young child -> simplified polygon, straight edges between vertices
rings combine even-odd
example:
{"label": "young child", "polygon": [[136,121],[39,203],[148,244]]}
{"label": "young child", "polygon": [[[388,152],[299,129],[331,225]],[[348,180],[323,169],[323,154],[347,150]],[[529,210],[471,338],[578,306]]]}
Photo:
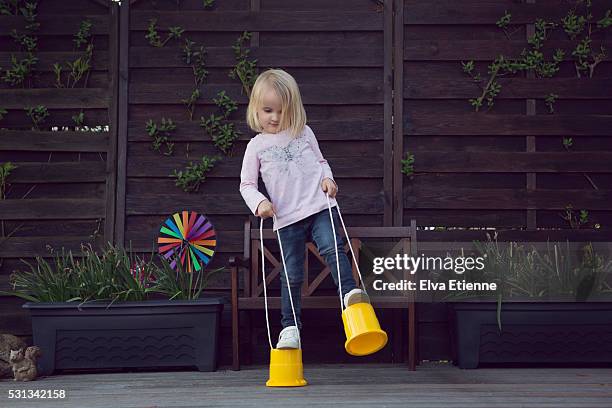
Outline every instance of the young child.
{"label": "young child", "polygon": [[[333,233],[326,194],[330,196],[338,247],[342,295],[346,306],[368,300],[364,292],[356,287],[352,274],[351,265],[345,252],[335,198],[338,188],[329,165],[323,157],[314,134],[310,127],[306,125],[306,116],[298,86],[294,78],[284,70],[270,69],[260,74],[253,87],[247,111],[247,121],[250,128],[259,133],[248,142],[242,165],[240,191],[244,200],[253,214],[264,219],[274,216],[273,231],[279,230],[286,268],[297,321],[294,321],[285,274],[281,272],[281,323],[283,327],[276,349],[298,348],[298,328],[301,329],[300,313],[305,247],[306,240],[312,240],[330,268],[334,282],[338,287],[338,275]],[[258,178],[260,172],[271,200],[258,191]]]}

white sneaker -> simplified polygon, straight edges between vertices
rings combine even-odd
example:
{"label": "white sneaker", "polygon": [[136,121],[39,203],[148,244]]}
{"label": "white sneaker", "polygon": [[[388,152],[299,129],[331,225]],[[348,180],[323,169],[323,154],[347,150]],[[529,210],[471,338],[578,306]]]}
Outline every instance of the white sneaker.
{"label": "white sneaker", "polygon": [[288,326],[281,331],[279,336],[279,340],[276,347],[278,349],[299,349],[299,334],[298,330],[296,326]]}
{"label": "white sneaker", "polygon": [[362,289],[356,288],[346,293],[344,297],[344,301],[345,307],[347,307],[357,303],[370,303],[369,297]]}

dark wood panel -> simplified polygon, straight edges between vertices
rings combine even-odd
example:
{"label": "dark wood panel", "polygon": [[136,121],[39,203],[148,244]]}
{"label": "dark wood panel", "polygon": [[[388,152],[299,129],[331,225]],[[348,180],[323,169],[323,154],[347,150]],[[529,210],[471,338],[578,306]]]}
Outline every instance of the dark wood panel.
{"label": "dark wood panel", "polygon": [[231,11],[216,13],[204,11],[193,11],[187,14],[181,12],[165,11],[156,12],[148,11],[132,11],[130,18],[130,24],[131,30],[146,30],[150,19],[157,18],[163,26],[174,26],[179,25],[189,31],[272,31],[365,31],[382,30],[383,15],[375,12],[352,12],[332,13],[325,11],[272,11],[250,12]]}
{"label": "dark wood panel", "polygon": [[612,115],[535,115],[531,116],[523,115],[502,115],[472,113],[455,115],[447,114],[433,114],[404,116],[404,135],[483,135],[488,136],[492,135],[505,136],[545,135],[556,136],[562,135],[573,136],[610,136],[609,130],[612,126]]}
{"label": "dark wood panel", "polygon": [[412,188],[408,183],[404,188],[404,203],[405,209],[412,208],[468,209],[564,209],[568,204],[572,204],[575,208],[595,209],[608,210],[612,197],[612,190],[567,190],[563,191],[555,190],[528,190],[506,189],[489,190],[469,189],[449,189],[442,192],[438,189]]}
{"label": "dark wood panel", "polygon": [[31,335],[31,321],[29,312],[21,307],[27,301],[14,297],[10,297],[0,296],[0,316],[3,316],[0,320],[0,332],[4,333],[8,333],[19,336],[22,335]]}
{"label": "dark wood panel", "polygon": [[81,132],[69,131],[53,132],[25,131],[0,129],[0,150],[33,151],[54,151],[77,152],[106,152],[108,145],[108,133],[104,132]]}
{"label": "dark wood panel", "polygon": [[14,200],[4,200],[0,201],[0,210],[1,218],[5,220],[33,219],[82,219],[103,218],[105,213],[104,210],[104,200],[84,199],[16,199]]}
{"label": "dark wood panel", "polygon": [[[538,227],[549,228],[568,228],[568,222],[561,217],[565,215],[563,211],[548,211],[542,210],[537,212]],[[592,229],[597,224],[599,224],[600,228],[608,230],[612,229],[612,211],[588,211],[588,219],[589,221],[587,226],[583,227],[585,229]]]}
{"label": "dark wood panel", "polygon": [[[42,32],[46,35],[73,35],[79,30],[80,24],[84,17],[83,15],[75,14],[60,13],[58,14],[39,14],[36,21],[40,23]],[[24,32],[26,23],[22,16],[8,16],[4,15],[0,17],[0,27],[2,27],[2,31],[10,32],[12,29],[16,29],[20,32]],[[109,20],[108,15],[88,15],[86,18],[92,22],[91,33],[96,35],[107,34],[109,30]]]}
{"label": "dark wood panel", "polygon": [[[504,188],[515,188],[520,189],[524,187],[525,183],[525,174],[521,173],[478,173],[462,172],[460,173],[417,173],[412,177],[402,176],[403,182],[411,185],[417,188],[426,187],[434,187],[443,191],[447,189],[460,188],[495,189]],[[415,153],[415,157],[417,161],[419,156]]]}
{"label": "dark wood panel", "polygon": [[[50,88],[46,89],[0,89],[0,98],[5,109],[23,109],[28,106],[43,105],[50,109],[85,108],[104,108],[108,106],[109,102],[108,90],[99,88],[77,89],[63,89]],[[47,120],[48,123],[53,119],[52,114]]]}
{"label": "dark wood panel", "polygon": [[[134,10],[166,10],[203,11],[203,5],[202,0],[182,0],[178,2],[153,0],[139,0],[135,1],[131,0],[133,4],[129,6]],[[245,10],[249,8],[249,0],[226,0],[219,2],[214,2],[213,9],[210,11],[241,10]]]}
{"label": "dark wood panel", "polygon": [[[126,234],[125,238],[127,247],[131,246],[132,250],[136,252],[146,252],[157,251],[157,238],[159,235],[159,225],[157,229],[135,230],[126,230]],[[243,253],[243,247],[242,243],[244,234],[242,230],[236,231],[229,231],[216,229],[217,233],[217,246],[215,250],[218,253],[232,253],[236,255]],[[160,217],[160,221],[163,222],[163,217]]]}
{"label": "dark wood panel", "polygon": [[[340,141],[371,140],[383,140],[383,124],[381,120],[364,120],[356,119],[354,120],[332,121],[309,121],[308,124],[312,129],[319,141],[327,141],[336,140]],[[198,122],[183,120],[174,120],[177,128],[171,139],[178,142],[191,141],[202,141],[210,138],[200,126]],[[134,121],[130,121],[128,129],[129,141],[151,141],[151,137],[145,132],[145,123],[138,123]],[[236,129],[242,133],[239,140],[246,141],[250,140],[254,132],[250,130],[243,120],[234,120],[229,123],[233,123]],[[159,120],[152,115],[155,121]]]}
{"label": "dark wood panel", "polygon": [[[405,8],[404,17],[404,23],[421,25],[428,24],[489,24],[494,25],[497,20],[504,15],[505,10],[512,14],[512,24],[525,24],[534,23],[539,17],[548,21],[558,21],[566,15],[572,5],[562,0],[548,0],[544,3],[524,4],[508,1],[485,2],[472,0],[468,2],[464,1],[456,2],[449,0],[436,1],[435,3],[412,0],[407,0],[403,3]],[[594,2],[592,11],[594,16],[603,15],[607,4]]]}
{"label": "dark wood panel", "polygon": [[481,136],[472,136],[462,135],[460,138],[455,135],[445,136],[421,135],[412,135],[408,136],[404,136],[404,142],[405,150],[415,153],[422,151],[436,150],[445,151],[447,155],[453,152],[466,152],[470,151],[477,152],[518,152],[525,151],[525,138],[515,137]]}
{"label": "dark wood panel", "polygon": [[[383,51],[381,47],[289,47],[257,47],[251,48],[250,57],[256,58],[259,66],[308,67],[383,67]],[[143,68],[172,67],[185,67],[181,51],[175,48],[163,47],[152,52],[152,47],[130,47],[130,67]],[[236,62],[233,50],[229,47],[206,47],[207,54],[206,67],[233,67]]]}
{"label": "dark wood panel", "polygon": [[382,31],[368,31],[364,32],[358,31],[330,32],[331,31],[310,32],[306,35],[302,32],[283,32],[281,36],[275,31],[270,32],[264,31],[260,33],[260,46],[266,47],[269,46],[310,46],[319,47],[323,44],[328,47],[341,46],[354,47],[357,43],[362,47],[382,47],[384,42]]}
{"label": "dark wood panel", "polygon": [[[412,209],[408,209],[403,212],[406,219],[415,219],[419,227],[435,227],[439,226],[450,227],[484,227],[493,226],[509,228],[520,228],[526,225],[524,210],[456,210],[436,209],[430,210]],[[420,235],[416,236],[420,239]]]}
{"label": "dark wood panel", "polygon": [[[66,71],[65,63],[69,61],[72,62],[84,54],[81,52],[51,52],[41,51],[35,53],[38,60],[35,71],[38,72],[49,71],[53,71],[53,63],[60,63],[64,68],[64,76]],[[95,70],[107,70],[109,66],[108,53],[107,51],[101,51],[94,48],[93,56],[91,61],[92,69]],[[27,53],[17,52],[0,52],[0,66],[5,68],[11,66],[11,58],[13,55],[18,59],[22,59],[26,57]]]}
{"label": "dark wood panel", "polygon": [[45,238],[49,239],[56,236],[67,237],[89,237],[95,235],[101,221],[99,220],[47,220],[34,219],[28,220],[4,221],[6,235],[16,238],[19,237],[33,238],[32,237]]}
{"label": "dark wood panel", "polygon": [[102,161],[95,162],[75,162],[43,163],[13,163],[18,167],[11,173],[9,181],[12,183],[57,183],[105,181],[106,163]]}
{"label": "dark wood panel", "polygon": [[420,172],[535,172],[549,173],[570,172],[612,172],[612,153],[598,152],[561,152],[555,153],[543,152],[459,152],[451,154],[443,151],[420,151],[415,156],[415,171]]}
{"label": "dark wood panel", "polygon": [[[558,99],[612,99],[609,89],[609,79],[592,78],[587,81],[579,78],[520,78],[501,78],[497,81],[502,88],[496,99],[520,99],[527,98],[542,99],[547,95],[552,92],[558,95]],[[468,78],[461,80],[438,78],[426,78],[404,77],[404,99],[432,99],[473,98],[481,94],[480,88]]]}
{"label": "dark wood panel", "polygon": [[[167,193],[169,194],[142,195],[134,196],[128,194],[126,201],[127,215],[147,215],[154,214],[163,215],[170,214],[184,208],[190,208],[208,214],[235,214],[248,215],[242,197],[238,194],[219,194],[209,195],[201,193],[188,195]],[[383,213],[383,198],[379,195],[356,194],[356,195],[345,195],[342,204],[342,213],[377,214]]]}
{"label": "dark wood panel", "polygon": [[[31,119],[27,117],[23,107],[14,109],[9,109],[1,123],[3,128],[23,128],[29,130],[33,127]],[[80,111],[80,108],[54,109],[49,110],[50,115],[46,123],[51,123],[55,126],[62,127],[60,126],[74,127],[74,121],[71,117]],[[105,107],[100,109],[94,109],[86,108],[85,115],[84,124],[90,127],[108,125],[108,112]]]}
{"label": "dark wood panel", "polygon": [[[333,86],[327,84],[299,86],[304,104],[383,104],[382,82],[377,83],[340,83]],[[130,104],[182,104],[181,100],[188,98],[191,94],[193,87],[188,85],[178,86],[170,84],[130,84],[129,98]],[[225,90],[228,96],[240,103],[245,105],[248,101],[246,96],[242,94],[240,85],[210,85],[200,89],[201,97],[197,104],[211,104],[219,91]]]}
{"label": "dark wood panel", "polygon": [[[81,243],[88,243],[92,242],[90,236],[84,235],[80,237],[49,236],[47,237],[15,237],[7,238],[0,247],[0,257],[7,258],[28,258],[32,257],[50,255],[49,248],[57,250],[64,248],[75,253],[80,252]],[[27,270],[27,266],[24,265],[23,270]]]}
{"label": "dark wood panel", "polygon": [[[179,169],[188,165],[190,161],[200,160],[195,156],[188,160],[184,157],[168,157],[164,158],[151,154],[144,156],[131,156],[128,166],[128,177],[170,177],[170,175],[175,169]],[[334,177],[376,177],[382,177],[383,159],[380,157],[347,157],[345,158],[327,158],[330,165],[334,170]],[[225,158],[220,162],[219,161],[206,177],[235,177],[239,176],[243,158],[237,157]]]}
{"label": "dark wood panel", "polygon": [[[366,104],[354,105],[320,105],[306,104],[305,108],[309,120],[330,121],[338,120],[342,118],[351,118],[357,120],[367,120],[380,121],[383,116],[383,105],[371,105]],[[144,124],[150,118],[160,118],[163,116],[177,119],[179,118],[188,119],[186,108],[184,105],[173,104],[157,105],[135,105],[131,104],[129,108],[129,119],[140,121]],[[198,106],[194,117],[198,118],[202,114],[202,107]],[[238,110],[245,109],[245,105],[241,105]]]}
{"label": "dark wood panel", "polygon": [[496,232],[498,241],[545,242],[548,240],[561,242],[566,240],[580,242],[586,241],[601,242],[606,242],[612,240],[612,230],[574,230],[570,229],[560,230],[539,230],[535,231],[494,229],[488,230],[465,230],[443,231],[417,231],[419,242],[471,242],[475,240],[487,241],[487,234],[491,235]]}
{"label": "dark wood panel", "polygon": [[353,11],[372,11],[381,12],[371,0],[336,0],[331,2],[327,0],[310,0],[306,2],[299,0],[266,0],[262,2],[261,8],[264,10],[268,9],[273,10],[285,10],[289,11],[294,10],[328,10],[331,12],[341,12],[349,9]]}
{"label": "dark wood panel", "polygon": [[[509,58],[518,58],[523,50],[529,47],[524,40],[519,41],[513,40],[504,41],[486,40],[441,40],[434,40],[404,41],[404,61],[441,61],[456,60],[454,61],[479,60],[492,61],[500,55],[503,55]],[[576,41],[560,41],[546,41],[544,50],[552,50],[561,49],[566,51],[564,58],[565,61],[573,61],[574,57],[570,54],[576,45]],[[602,43],[603,48],[609,49],[612,44]],[[612,60],[612,56],[606,55],[603,60],[609,61]]]}
{"label": "dark wood panel", "polygon": [[93,199],[104,198],[106,190],[104,183],[100,182],[65,182],[44,183],[11,183],[6,196],[7,199],[38,199],[42,198],[46,199],[59,198],[84,198]]}

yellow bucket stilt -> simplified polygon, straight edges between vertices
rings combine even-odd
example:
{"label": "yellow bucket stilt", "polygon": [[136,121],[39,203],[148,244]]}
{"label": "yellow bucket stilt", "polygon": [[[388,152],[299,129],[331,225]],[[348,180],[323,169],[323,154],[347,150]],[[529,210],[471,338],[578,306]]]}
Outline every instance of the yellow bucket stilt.
{"label": "yellow bucket stilt", "polygon": [[380,350],[386,345],[388,338],[386,332],[382,330],[379,323],[372,306],[368,303],[359,302],[349,306],[343,310],[342,315],[346,337],[345,348],[348,353],[355,356],[361,356],[368,355]]}
{"label": "yellow bucket stilt", "polygon": [[270,360],[269,380],[265,383],[267,387],[298,387],[308,385],[303,376],[302,349],[271,349]]}

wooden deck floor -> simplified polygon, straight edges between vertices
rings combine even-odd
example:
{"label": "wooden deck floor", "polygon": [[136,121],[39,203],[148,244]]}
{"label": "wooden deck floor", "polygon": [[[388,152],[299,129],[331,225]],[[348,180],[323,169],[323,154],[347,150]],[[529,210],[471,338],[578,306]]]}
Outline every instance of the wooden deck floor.
{"label": "wooden deck floor", "polygon": [[[483,368],[475,370],[462,370],[450,365],[429,363],[419,366],[417,372],[410,372],[402,365],[327,365],[305,366],[305,375],[310,385],[302,388],[268,388],[263,385],[268,376],[267,367],[248,368],[238,372],[223,370],[212,373],[188,371],[87,374],[55,375],[31,383],[17,383],[6,380],[0,381],[0,408],[56,407],[79,408],[119,407],[123,408],[216,407],[404,407],[487,407],[549,407],[553,408],[612,407],[612,368]],[[66,389],[67,398],[63,400],[8,400],[8,389],[32,390],[41,389]]]}

